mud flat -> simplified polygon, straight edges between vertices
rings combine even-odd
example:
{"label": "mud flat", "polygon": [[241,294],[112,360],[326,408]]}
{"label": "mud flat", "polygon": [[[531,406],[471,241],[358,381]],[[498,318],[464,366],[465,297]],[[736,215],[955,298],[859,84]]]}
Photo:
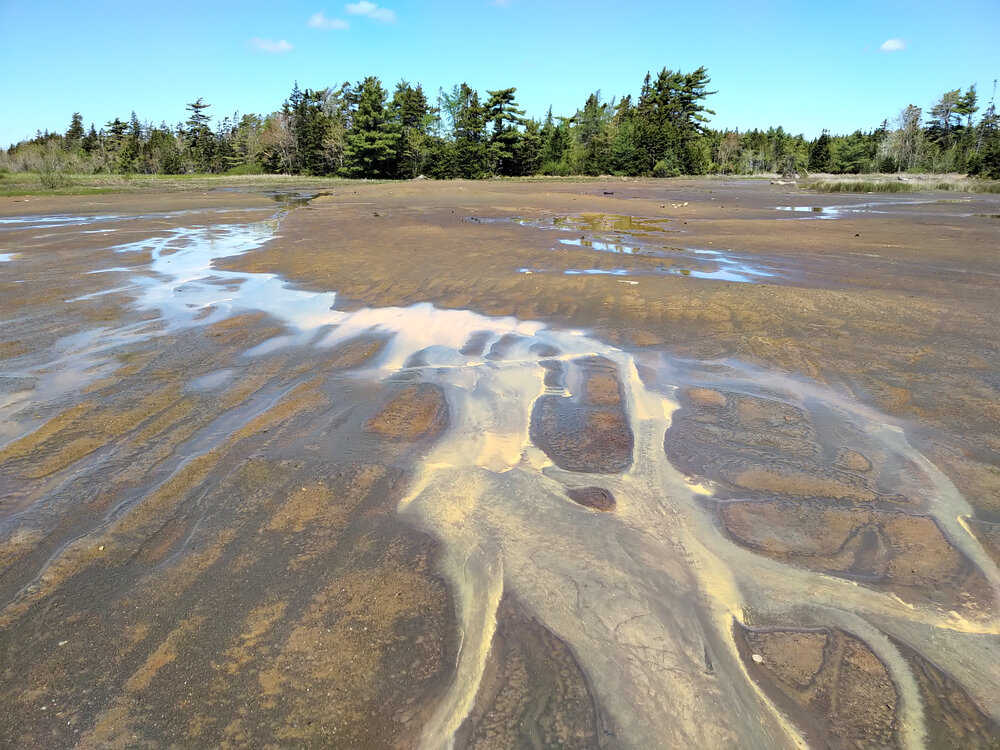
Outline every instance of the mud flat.
{"label": "mud flat", "polygon": [[238,191],[0,201],[0,702],[0,745],[13,747],[262,746],[371,747],[1000,747],[1000,354],[1000,197],[987,195],[818,195],[748,180],[347,184],[313,198]]}

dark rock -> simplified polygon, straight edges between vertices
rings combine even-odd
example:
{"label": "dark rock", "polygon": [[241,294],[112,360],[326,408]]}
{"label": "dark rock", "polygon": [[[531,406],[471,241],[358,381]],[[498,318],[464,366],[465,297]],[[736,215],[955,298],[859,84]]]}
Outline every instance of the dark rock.
{"label": "dark rock", "polygon": [[571,499],[579,504],[592,509],[600,511],[613,511],[616,507],[616,501],[613,494],[609,490],[595,486],[589,486],[589,487],[570,489],[566,492]]}

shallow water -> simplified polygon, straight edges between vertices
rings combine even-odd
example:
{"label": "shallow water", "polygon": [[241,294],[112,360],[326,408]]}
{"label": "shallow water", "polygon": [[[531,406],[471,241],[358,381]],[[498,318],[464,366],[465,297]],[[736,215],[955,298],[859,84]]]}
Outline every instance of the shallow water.
{"label": "shallow water", "polygon": [[[0,414],[22,434],[35,424],[27,418],[36,404],[77,391],[113,369],[109,353],[154,337],[215,323],[242,312],[261,312],[282,324],[282,331],[240,354],[240,362],[290,351],[320,352],[366,336],[386,341],[378,356],[352,371],[352,377],[386,382],[413,380],[443,389],[450,417],[449,429],[412,467],[414,479],[398,511],[444,544],[443,573],[453,588],[462,641],[452,682],[424,729],[423,747],[447,747],[469,714],[485,673],[502,596],[513,593],[541,623],[571,646],[620,740],[626,746],[776,747],[802,744],[802,736],[763,688],[733,636],[738,623],[843,629],[864,639],[885,666],[898,689],[903,742],[921,746],[924,707],[913,668],[890,636],[914,646],[980,694],[987,694],[1000,663],[1000,619],[995,608],[1000,573],[963,522],[972,511],[950,480],[911,446],[901,425],[802,379],[755,370],[741,363],[682,361],[657,352],[630,353],[580,330],[557,330],[541,322],[419,305],[338,311],[336,291],[312,292],[297,288],[278,275],[220,270],[212,261],[255,251],[274,237],[274,223],[176,228],[154,238],[115,246],[116,253],[143,261],[138,270],[100,269],[134,276],[87,296],[124,295],[159,322],[106,327],[62,340],[36,386],[0,405]],[[831,572],[758,554],[757,540],[742,545],[719,522],[714,508],[759,496],[714,498],[711,478],[678,467],[671,436],[695,427],[682,420],[681,394],[692,388],[711,389],[722,400],[740,404],[763,435],[779,434],[790,422],[809,424],[810,444],[837,450],[846,443],[876,460],[880,481],[911,500],[907,512],[931,519],[960,557],[982,571],[986,594],[972,606],[869,583],[850,566]],[[541,435],[573,433],[575,423],[559,411],[564,405],[595,410],[605,419],[621,415],[628,445],[625,467],[571,467],[558,447],[547,446]],[[722,251],[690,250],[717,269],[662,269],[667,273],[745,282],[772,275]],[[613,512],[598,512],[571,500],[568,491],[600,486],[616,498]],[[234,371],[226,367],[192,379],[185,386],[199,392],[222,392]],[[651,231],[649,224],[621,217],[600,228]],[[629,275],[627,270],[566,269],[562,273]],[[600,395],[593,369],[599,369],[613,393]],[[217,440],[232,429],[216,426],[208,433]]]}
{"label": "shallow water", "polygon": [[[664,231],[675,233],[680,231],[666,227],[667,220],[656,221],[615,214],[584,214],[576,217],[557,217],[549,222],[536,220],[512,219],[522,225],[538,229],[554,228],[564,231],[582,230],[591,234],[571,239],[558,239],[560,245],[590,249],[596,252],[656,258],[672,261],[675,265],[656,268],[636,267],[629,269],[588,269],[578,268],[563,270],[566,275],[595,275],[638,276],[661,273],[699,279],[709,279],[742,283],[758,283],[779,277],[777,271],[767,269],[755,261],[727,250],[695,249],[665,243]],[[541,273],[536,269],[519,269],[523,273]]]}

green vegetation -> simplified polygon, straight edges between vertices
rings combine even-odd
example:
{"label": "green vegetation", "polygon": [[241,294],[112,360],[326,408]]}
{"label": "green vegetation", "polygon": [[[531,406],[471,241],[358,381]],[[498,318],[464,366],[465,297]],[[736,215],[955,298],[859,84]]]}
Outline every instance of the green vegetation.
{"label": "green vegetation", "polygon": [[[116,117],[99,130],[92,124],[87,131],[81,113],[73,113],[66,133],[43,133],[0,152],[0,169],[15,174],[33,173],[41,188],[55,192],[93,185],[79,175],[186,175],[199,173],[239,176],[272,174],[375,179],[409,179],[421,174],[438,179],[578,175],[667,176],[713,174],[796,174],[814,172],[847,175],[874,173],[959,173],[1000,180],[1000,125],[992,99],[980,118],[976,87],[947,91],[927,111],[911,104],[874,131],[832,136],[827,130],[811,141],[775,126],[765,131],[716,131],[707,126],[710,77],[703,66],[690,73],[664,69],[654,76],[647,73],[638,94],[604,102],[596,91],[569,117],[554,116],[551,108],[543,120],[529,119],[517,105],[515,87],[487,91],[484,97],[465,83],[440,91],[433,107],[421,86],[400,81],[390,95],[376,76],[322,90],[299,89],[297,82],[280,109],[265,116],[251,114],[221,118],[213,129],[209,105],[200,98],[187,105],[188,118],[174,127],[141,122],[134,112],[126,122]],[[915,188],[904,182],[864,181],[855,184],[866,191],[907,191]],[[825,183],[818,189],[845,190],[850,183]],[[4,180],[0,192],[15,188]]]}
{"label": "green vegetation", "polygon": [[81,195],[115,193],[163,192],[216,189],[229,186],[271,188],[323,188],[347,183],[346,178],[330,177],[306,177],[293,175],[263,174],[245,176],[238,174],[138,175],[100,174],[63,174],[66,181],[61,187],[47,188],[43,181],[43,175],[35,172],[5,173],[0,169],[0,197],[28,195]]}
{"label": "green vegetation", "polygon": [[1000,181],[992,181],[980,179],[961,178],[948,180],[930,179],[907,181],[880,179],[876,177],[862,180],[827,179],[802,184],[802,187],[820,192],[831,193],[921,192],[932,190],[973,193],[1000,193]]}

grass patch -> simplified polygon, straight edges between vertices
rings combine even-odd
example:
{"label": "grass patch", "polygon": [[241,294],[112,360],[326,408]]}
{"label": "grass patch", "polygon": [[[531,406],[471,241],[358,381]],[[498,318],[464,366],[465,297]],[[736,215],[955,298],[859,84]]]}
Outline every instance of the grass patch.
{"label": "grass patch", "polygon": [[1000,193],[1000,181],[983,180],[974,178],[956,177],[942,179],[937,176],[915,176],[906,180],[890,179],[822,179],[800,185],[801,187],[823,193],[905,193],[935,191],[943,191],[969,193]]}
{"label": "grass patch", "polygon": [[285,175],[203,174],[181,175],[91,174],[71,174],[55,172],[36,173],[5,173],[0,180],[0,197],[26,196],[79,195],[115,193],[165,192],[227,188],[319,188],[378,181],[354,181],[341,178],[311,177]]}
{"label": "grass patch", "polygon": [[839,193],[843,192],[852,193],[885,192],[914,192],[925,188],[911,183],[895,181],[891,182],[883,181],[838,181],[834,182],[818,181],[803,185],[804,188],[826,193]]}

